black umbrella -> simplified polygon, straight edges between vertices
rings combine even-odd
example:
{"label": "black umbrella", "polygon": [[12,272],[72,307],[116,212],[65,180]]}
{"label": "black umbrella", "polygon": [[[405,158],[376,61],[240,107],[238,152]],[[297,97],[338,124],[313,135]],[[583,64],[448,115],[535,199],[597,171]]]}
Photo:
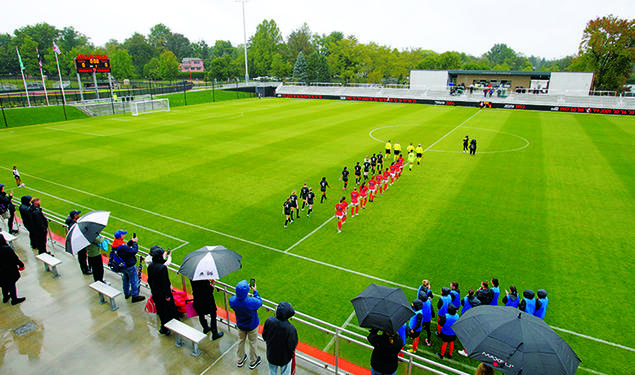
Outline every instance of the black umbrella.
{"label": "black umbrella", "polygon": [[186,276],[191,280],[207,280],[218,279],[241,268],[241,255],[233,251],[222,246],[205,246],[186,255],[178,272]]}
{"label": "black umbrella", "polygon": [[469,310],[451,327],[463,345],[469,357],[486,364],[501,372],[509,374],[574,374],[581,361],[567,343],[559,336],[541,319],[513,308],[509,307],[483,305]]}
{"label": "black umbrella", "polygon": [[110,213],[106,211],[92,211],[82,216],[69,230],[66,237],[65,246],[65,250],[70,253],[74,254],[90,245],[104,228],[107,225]]}
{"label": "black umbrella", "polygon": [[371,328],[375,328],[392,334],[396,333],[399,329],[414,313],[402,289],[372,284],[351,301],[354,307],[360,327]]}

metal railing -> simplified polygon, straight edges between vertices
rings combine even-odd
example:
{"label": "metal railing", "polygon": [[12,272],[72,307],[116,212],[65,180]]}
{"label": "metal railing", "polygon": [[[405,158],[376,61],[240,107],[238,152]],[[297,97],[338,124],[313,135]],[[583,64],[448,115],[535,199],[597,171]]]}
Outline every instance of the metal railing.
{"label": "metal railing", "polygon": [[[351,344],[366,351],[366,359],[369,359],[373,348],[368,342],[366,336],[311,316],[301,312],[297,311],[292,319],[294,323],[299,324],[309,329],[325,334],[331,338],[334,346],[333,363],[323,361],[306,354],[296,351],[296,357],[311,365],[334,374],[346,374],[347,372],[341,368],[342,361],[351,358],[345,358],[341,352],[342,345]],[[441,375],[451,374],[468,375],[467,373],[406,351],[402,351],[403,357],[399,360],[407,365],[407,374],[411,375],[414,368]],[[217,306],[224,309],[224,316],[217,316],[217,320],[226,327],[227,331],[238,330],[237,326],[230,318],[229,298],[236,294],[235,287],[217,280],[215,284],[216,291],[222,292],[221,305]],[[49,221],[49,241],[51,245],[64,248],[65,244],[54,240],[54,234],[64,238],[68,230],[64,219],[60,214],[47,210],[42,210]],[[188,292],[188,279],[183,275],[178,273],[179,265],[171,262],[168,266],[170,277],[173,282],[173,288]],[[263,303],[262,307],[266,312],[275,312],[279,303],[262,298]],[[139,245],[139,254],[144,258],[149,256],[149,248]],[[113,238],[102,233],[102,236],[112,242]],[[149,289],[147,284],[141,281],[142,288]],[[14,202],[19,203],[14,196]],[[258,339],[263,341],[259,334]],[[20,214],[18,209],[15,214]],[[105,263],[104,267],[109,270]]]}

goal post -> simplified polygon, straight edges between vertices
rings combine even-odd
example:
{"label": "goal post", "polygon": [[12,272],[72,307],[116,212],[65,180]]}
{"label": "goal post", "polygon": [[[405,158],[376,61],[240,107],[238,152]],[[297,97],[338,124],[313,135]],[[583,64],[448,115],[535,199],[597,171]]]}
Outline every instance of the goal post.
{"label": "goal post", "polygon": [[169,99],[163,98],[164,99],[143,100],[130,102],[130,111],[133,116],[137,116],[140,114],[156,112],[170,112]]}

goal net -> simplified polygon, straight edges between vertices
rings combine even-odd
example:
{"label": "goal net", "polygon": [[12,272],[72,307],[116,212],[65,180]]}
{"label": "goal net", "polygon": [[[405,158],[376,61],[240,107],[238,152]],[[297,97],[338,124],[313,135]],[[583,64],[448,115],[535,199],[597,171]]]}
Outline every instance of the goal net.
{"label": "goal net", "polygon": [[140,114],[155,112],[159,112],[170,111],[169,103],[169,99],[164,98],[162,99],[146,100],[134,101],[130,102],[130,111],[133,116],[136,116]]}

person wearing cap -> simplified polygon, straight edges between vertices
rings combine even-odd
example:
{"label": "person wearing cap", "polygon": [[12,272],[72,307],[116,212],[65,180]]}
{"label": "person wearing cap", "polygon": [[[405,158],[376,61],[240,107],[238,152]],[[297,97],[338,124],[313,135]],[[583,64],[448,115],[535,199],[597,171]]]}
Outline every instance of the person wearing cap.
{"label": "person wearing cap", "polygon": [[164,325],[171,320],[179,317],[179,314],[174,303],[174,298],[171,289],[171,283],[169,278],[167,266],[165,265],[164,250],[159,246],[155,245],[150,250],[150,255],[153,261],[147,266],[148,278],[148,283],[151,289],[152,295],[161,324],[160,333],[168,336],[171,332]]}
{"label": "person wearing cap", "polygon": [[54,255],[47,251],[46,240],[48,232],[48,219],[44,215],[41,208],[41,203],[40,198],[34,197],[32,200],[32,204],[29,211],[31,220],[32,229],[31,235],[33,236],[35,247],[38,251],[39,254],[47,253],[51,255]]}
{"label": "person wearing cap", "polygon": [[[87,249],[85,248],[77,252],[77,258],[81,271],[85,275],[93,274],[87,260]],[[71,210],[65,222],[68,232],[72,226],[76,224],[82,211],[76,210]]]}
{"label": "person wearing cap", "polygon": [[145,297],[139,295],[139,281],[137,272],[136,261],[137,263],[136,255],[138,251],[138,245],[136,236],[134,237],[126,243],[124,237],[128,232],[124,230],[117,230],[115,233],[115,239],[112,244],[112,250],[116,252],[121,259],[126,263],[126,267],[123,271],[122,276],[123,290],[126,300],[132,296],[131,302],[135,303],[136,302],[143,301]]}
{"label": "person wearing cap", "polygon": [[9,212],[8,225],[8,229],[10,234],[16,234],[20,231],[13,229],[13,225],[15,214],[15,207],[12,201],[13,193],[11,192],[7,195],[4,191],[4,185],[0,183],[0,214],[3,214],[8,211]]}

